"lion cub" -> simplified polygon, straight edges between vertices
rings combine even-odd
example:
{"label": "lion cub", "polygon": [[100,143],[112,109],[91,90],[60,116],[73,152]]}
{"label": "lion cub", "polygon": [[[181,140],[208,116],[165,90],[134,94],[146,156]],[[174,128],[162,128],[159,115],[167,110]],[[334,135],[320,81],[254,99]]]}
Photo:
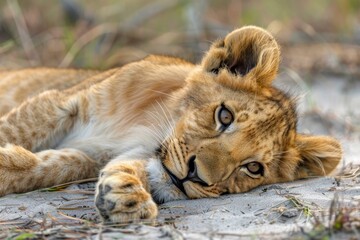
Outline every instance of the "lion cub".
{"label": "lion cub", "polygon": [[0,195],[24,192],[74,180],[99,176],[95,200],[98,211],[104,220],[114,222],[155,218],[158,212],[156,203],[189,198],[217,197],[222,194],[244,192],[260,185],[294,180],[311,176],[324,176],[334,170],[343,155],[338,141],[330,137],[306,135],[296,132],[297,118],[294,101],[287,95],[271,85],[277,73],[280,59],[280,49],[274,38],[266,31],[258,27],[248,26],[236,30],[212,45],[200,64],[195,65],[180,59],[161,56],[150,56],[140,61],[118,68],[103,72],[78,70],[42,68],[0,72]]}

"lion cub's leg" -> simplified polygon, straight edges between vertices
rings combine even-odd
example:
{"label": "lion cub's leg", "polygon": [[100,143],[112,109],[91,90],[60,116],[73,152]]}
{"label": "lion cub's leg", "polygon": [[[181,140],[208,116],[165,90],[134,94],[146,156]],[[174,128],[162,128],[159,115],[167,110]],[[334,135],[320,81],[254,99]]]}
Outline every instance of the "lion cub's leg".
{"label": "lion cub's leg", "polygon": [[39,149],[45,149],[55,147],[57,143],[72,127],[76,121],[85,121],[87,112],[86,105],[86,97],[80,93],[72,96],[56,91],[48,91],[27,101],[0,119],[0,195],[15,192],[23,192],[73,180],[95,176],[98,168],[94,161],[87,156],[83,152],[75,150],[51,150],[39,152]]}
{"label": "lion cub's leg", "polygon": [[61,92],[55,91],[48,91],[27,101],[4,116],[0,118],[0,146],[3,147],[9,143],[15,145],[21,146],[26,149],[33,152],[40,148],[45,149],[55,145],[56,145],[56,139],[58,139],[65,135],[72,127],[76,121],[82,121],[86,118],[87,110],[84,106],[88,106],[87,100],[85,95],[79,94],[72,96],[67,95]]}
{"label": "lion cub's leg", "polygon": [[158,213],[157,207],[149,192],[149,187],[145,170],[145,162],[138,160],[132,160],[130,161],[120,161],[108,164],[101,172],[96,191],[96,198],[95,202],[98,210],[104,221],[117,222],[126,222],[139,219],[152,219],[156,217]]}
{"label": "lion cub's leg", "polygon": [[1,196],[11,193],[20,193],[51,186],[80,179],[96,177],[99,169],[96,162],[88,157],[85,153],[75,149],[47,150],[36,153],[33,153],[19,146],[7,144],[6,147],[0,147],[0,196]]}

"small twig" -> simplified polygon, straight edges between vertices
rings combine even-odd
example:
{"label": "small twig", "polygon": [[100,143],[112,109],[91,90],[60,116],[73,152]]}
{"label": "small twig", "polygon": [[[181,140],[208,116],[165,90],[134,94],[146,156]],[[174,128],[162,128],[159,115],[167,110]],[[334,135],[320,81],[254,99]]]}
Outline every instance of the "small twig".
{"label": "small twig", "polygon": [[81,194],[90,195],[94,195],[95,193],[94,191],[78,190],[59,190],[59,191],[72,194]]}
{"label": "small twig", "polygon": [[57,185],[47,188],[40,189],[40,191],[57,191],[61,189],[65,188],[73,184],[77,184],[89,182],[94,182],[98,180],[98,178],[90,178],[86,179],[83,179],[69,182]]}
{"label": "small twig", "polygon": [[21,216],[11,219],[5,220],[1,220],[0,222],[0,226],[2,224],[6,224],[10,222],[12,222],[18,220],[22,218]]}
{"label": "small twig", "polygon": [[356,178],[360,176],[360,166],[355,167],[357,168],[351,169],[347,172],[344,172],[343,175],[339,175],[335,177],[337,178],[344,179],[352,179]]}
{"label": "small twig", "polygon": [[90,220],[85,220],[80,218],[72,217],[67,215],[61,211],[57,211],[58,214],[68,219],[69,219],[81,222],[81,223],[85,223],[89,224],[90,223],[95,226],[97,226],[97,224],[93,222],[88,221]]}
{"label": "small twig", "polygon": [[166,209],[179,208],[183,208],[186,206],[181,205],[179,206],[161,206],[158,208],[162,209]]}

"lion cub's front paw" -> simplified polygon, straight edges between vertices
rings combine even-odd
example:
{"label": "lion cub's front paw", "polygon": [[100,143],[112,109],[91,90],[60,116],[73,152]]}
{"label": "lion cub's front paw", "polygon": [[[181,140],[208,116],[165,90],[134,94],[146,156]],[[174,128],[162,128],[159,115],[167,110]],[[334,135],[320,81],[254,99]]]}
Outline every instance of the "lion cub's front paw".
{"label": "lion cub's front paw", "polygon": [[109,176],[104,176],[100,178],[97,185],[95,203],[98,210],[104,221],[116,223],[117,222],[128,222],[133,220],[146,219],[155,219],[158,213],[157,207],[151,196],[143,187],[139,179],[132,175],[125,173],[115,173]]}

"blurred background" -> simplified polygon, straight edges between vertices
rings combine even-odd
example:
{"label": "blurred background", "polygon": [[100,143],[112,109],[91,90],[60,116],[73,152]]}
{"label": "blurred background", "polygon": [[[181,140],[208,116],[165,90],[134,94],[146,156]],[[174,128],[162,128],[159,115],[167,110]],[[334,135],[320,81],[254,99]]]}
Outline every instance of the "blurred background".
{"label": "blurred background", "polygon": [[32,66],[45,66],[105,69],[119,66],[144,57],[149,54],[162,54],[182,57],[192,62],[198,62],[212,41],[227,34],[231,30],[246,25],[258,25],[271,31],[281,44],[283,54],[282,69],[291,69],[302,75],[309,73],[322,72],[356,76],[360,74],[360,0],[304,0],[300,1],[292,0],[167,0],[120,0],[103,0],[99,1],[69,0],[52,1],[40,0],[0,0],[0,67],[13,69]]}

